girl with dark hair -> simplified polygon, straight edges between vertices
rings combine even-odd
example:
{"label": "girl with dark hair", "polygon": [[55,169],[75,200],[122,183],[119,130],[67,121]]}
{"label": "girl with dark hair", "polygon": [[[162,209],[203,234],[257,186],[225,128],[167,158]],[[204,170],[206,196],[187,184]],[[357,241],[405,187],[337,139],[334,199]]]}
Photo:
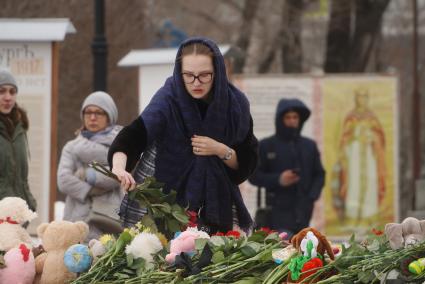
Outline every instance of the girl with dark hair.
{"label": "girl with dark hair", "polygon": [[0,70],[0,199],[10,196],[20,197],[26,201],[31,210],[36,211],[36,201],[29,189],[28,180],[28,144],[26,135],[29,125],[27,114],[16,102],[16,98],[18,93],[18,87],[14,77],[8,70]]}
{"label": "girl with dark hair", "polygon": [[252,227],[252,220],[242,199],[238,186],[242,182],[254,171],[257,163],[257,140],[253,134],[253,125],[248,101],[244,94],[228,81],[223,57],[215,43],[206,38],[192,38],[182,43],[177,53],[173,76],[167,79],[138,118],[122,130],[111,146],[108,158],[113,171],[118,177],[124,190],[131,190],[135,184],[134,178],[130,174],[141,153],[154,143],[156,150],[154,176],[160,181],[165,183],[164,191],[177,190],[177,202],[191,211],[198,213],[198,227],[210,233],[234,229],[235,224],[246,231]]}

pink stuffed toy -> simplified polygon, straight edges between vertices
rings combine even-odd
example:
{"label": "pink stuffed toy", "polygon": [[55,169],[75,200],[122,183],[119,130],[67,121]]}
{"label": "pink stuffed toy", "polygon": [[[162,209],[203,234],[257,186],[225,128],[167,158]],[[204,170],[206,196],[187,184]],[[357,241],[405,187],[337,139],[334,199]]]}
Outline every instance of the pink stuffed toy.
{"label": "pink stuffed toy", "polygon": [[187,230],[179,234],[175,239],[171,240],[170,247],[170,253],[166,255],[165,261],[171,264],[175,262],[175,257],[181,253],[189,253],[195,251],[195,240],[203,238],[209,239],[210,238],[208,234],[202,231],[198,231],[195,227],[189,227]]}
{"label": "pink stuffed toy", "polygon": [[28,284],[32,284],[35,277],[35,264],[34,257],[32,252],[25,244],[21,244],[18,248],[13,248],[6,252],[4,259],[6,267],[0,269],[0,283]]}

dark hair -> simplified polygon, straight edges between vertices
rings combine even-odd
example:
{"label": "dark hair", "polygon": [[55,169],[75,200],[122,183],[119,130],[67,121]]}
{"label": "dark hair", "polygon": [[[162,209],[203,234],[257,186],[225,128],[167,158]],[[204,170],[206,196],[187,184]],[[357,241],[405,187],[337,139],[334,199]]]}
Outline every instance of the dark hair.
{"label": "dark hair", "polygon": [[19,122],[21,122],[24,129],[28,130],[29,126],[29,122],[27,114],[25,110],[19,107],[17,103],[16,102],[14,106],[9,114],[6,114],[0,113],[0,119],[4,124],[9,135],[12,136],[16,126]]}
{"label": "dark hair", "polygon": [[214,53],[207,45],[197,42],[186,45],[182,48],[180,57],[179,59],[181,60],[183,56],[188,55],[193,55],[191,54],[198,55],[203,55],[210,56],[212,59],[214,55]]}

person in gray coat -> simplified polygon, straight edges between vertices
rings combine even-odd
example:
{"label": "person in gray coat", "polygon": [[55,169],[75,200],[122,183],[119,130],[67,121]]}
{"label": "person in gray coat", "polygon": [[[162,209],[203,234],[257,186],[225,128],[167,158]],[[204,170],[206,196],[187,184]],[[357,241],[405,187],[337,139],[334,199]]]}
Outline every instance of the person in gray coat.
{"label": "person in gray coat", "polygon": [[118,218],[116,211],[119,207],[123,197],[123,193],[118,182],[100,173],[89,167],[89,163],[94,161],[107,166],[107,153],[112,142],[122,127],[116,124],[118,113],[116,106],[111,96],[100,90],[89,95],[84,101],[81,108],[81,117],[83,125],[77,132],[77,137],[66,144],[63,148],[59,164],[57,177],[58,181],[59,190],[66,195],[64,214],[64,219],[74,222],[77,221],[84,221],[88,223],[90,230],[87,240],[98,237],[103,234],[108,233],[112,233],[109,225],[103,225],[102,222],[94,222],[93,214],[95,209],[95,205],[100,205],[100,209],[110,211],[107,215]]}

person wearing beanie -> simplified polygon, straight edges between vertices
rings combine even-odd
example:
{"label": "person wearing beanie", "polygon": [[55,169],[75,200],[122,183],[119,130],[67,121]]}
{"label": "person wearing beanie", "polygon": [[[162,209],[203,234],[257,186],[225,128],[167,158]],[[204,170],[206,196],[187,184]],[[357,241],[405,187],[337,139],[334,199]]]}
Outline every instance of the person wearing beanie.
{"label": "person wearing beanie", "polygon": [[26,201],[31,210],[36,211],[36,201],[30,191],[28,183],[28,154],[29,152],[27,138],[27,134],[29,123],[26,112],[17,105],[16,100],[18,93],[18,85],[13,75],[8,70],[0,69],[0,199],[10,196],[20,197]]}
{"label": "person wearing beanie", "polygon": [[118,117],[117,108],[111,96],[104,92],[98,91],[89,95],[84,101],[80,110],[80,115],[82,122],[82,126],[77,132],[77,137],[66,143],[61,153],[57,176],[59,190],[66,195],[64,214],[64,219],[70,221],[85,221],[89,226],[90,231],[86,241],[98,237],[103,234],[119,232],[121,229],[116,211],[119,207],[123,196],[118,182],[92,169],[89,164],[94,161],[107,166],[107,153],[112,142],[122,127],[116,124]]}

